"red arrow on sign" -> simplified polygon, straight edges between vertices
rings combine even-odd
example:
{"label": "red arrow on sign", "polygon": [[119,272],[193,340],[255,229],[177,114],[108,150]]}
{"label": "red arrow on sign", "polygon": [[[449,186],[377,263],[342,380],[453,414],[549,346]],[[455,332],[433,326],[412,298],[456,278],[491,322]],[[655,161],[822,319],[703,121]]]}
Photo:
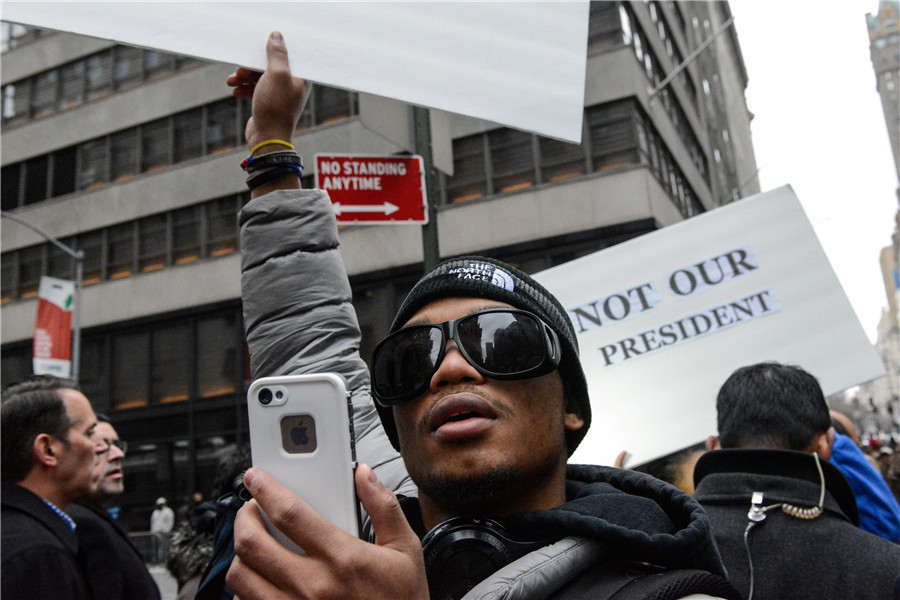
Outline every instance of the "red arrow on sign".
{"label": "red arrow on sign", "polygon": [[316,170],[316,186],[328,193],[332,201],[337,221],[342,224],[423,224],[428,222],[423,163],[421,156],[386,156],[317,154],[315,158]]}

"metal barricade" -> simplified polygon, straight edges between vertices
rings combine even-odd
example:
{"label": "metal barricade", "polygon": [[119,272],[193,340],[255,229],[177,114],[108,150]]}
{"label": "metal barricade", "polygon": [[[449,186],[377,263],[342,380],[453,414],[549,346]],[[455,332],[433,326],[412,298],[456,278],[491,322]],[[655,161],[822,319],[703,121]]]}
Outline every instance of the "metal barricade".
{"label": "metal barricade", "polygon": [[153,532],[133,532],[128,534],[131,541],[139,551],[145,563],[149,565],[165,565],[168,557],[170,536],[170,533]]}

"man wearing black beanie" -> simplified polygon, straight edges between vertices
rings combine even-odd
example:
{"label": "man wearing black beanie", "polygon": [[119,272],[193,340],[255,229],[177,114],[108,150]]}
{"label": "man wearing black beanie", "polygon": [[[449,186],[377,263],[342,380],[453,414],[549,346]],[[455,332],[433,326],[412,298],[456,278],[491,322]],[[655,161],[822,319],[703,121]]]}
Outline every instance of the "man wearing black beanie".
{"label": "man wearing black beanie", "polygon": [[[649,476],[607,467],[567,465],[567,459],[584,436],[591,421],[591,407],[573,325],[560,303],[530,276],[491,258],[468,256],[445,261],[420,280],[403,303],[389,333],[374,350],[370,370],[358,355],[359,333],[330,201],[324,191],[300,189],[300,163],[290,143],[308,90],[304,81],[291,77],[284,39],[274,32],[267,47],[269,65],[265,75],[241,69],[227,80],[237,97],[252,98],[252,114],[246,133],[252,156],[244,161],[252,200],[241,212],[242,284],[245,322],[254,378],[275,374],[331,371],[340,373],[351,387],[359,461],[355,478],[358,497],[369,518],[365,540],[356,539],[330,524],[263,471],[250,468],[243,480],[252,497],[235,519],[235,558],[226,581],[239,598],[369,598],[434,600],[468,598],[607,598],[620,591],[642,598],[737,598],[728,582],[703,511],[691,497]],[[259,509],[305,552],[293,555],[265,531]]]}

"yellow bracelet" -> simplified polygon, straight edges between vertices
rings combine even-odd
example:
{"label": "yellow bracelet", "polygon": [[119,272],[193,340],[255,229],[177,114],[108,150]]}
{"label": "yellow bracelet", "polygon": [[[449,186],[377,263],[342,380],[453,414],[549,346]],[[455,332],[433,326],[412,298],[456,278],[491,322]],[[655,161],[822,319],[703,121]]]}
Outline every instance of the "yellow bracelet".
{"label": "yellow bracelet", "polygon": [[259,149],[264,146],[274,144],[286,146],[292,150],[295,150],[295,148],[291,143],[284,141],[276,139],[262,141],[251,149],[250,154],[252,155]]}

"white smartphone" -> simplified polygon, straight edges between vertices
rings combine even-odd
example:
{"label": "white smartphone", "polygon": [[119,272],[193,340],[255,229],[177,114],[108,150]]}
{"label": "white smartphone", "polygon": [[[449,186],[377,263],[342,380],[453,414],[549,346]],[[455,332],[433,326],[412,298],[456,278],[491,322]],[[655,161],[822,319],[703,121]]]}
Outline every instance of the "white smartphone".
{"label": "white smartphone", "polygon": [[[332,523],[358,537],[360,512],[355,490],[353,471],[356,465],[355,447],[350,396],[343,378],[335,373],[323,373],[261,378],[253,382],[248,391],[248,408],[252,464],[264,470]],[[301,549],[265,519],[268,530],[283,546],[302,554]]]}

